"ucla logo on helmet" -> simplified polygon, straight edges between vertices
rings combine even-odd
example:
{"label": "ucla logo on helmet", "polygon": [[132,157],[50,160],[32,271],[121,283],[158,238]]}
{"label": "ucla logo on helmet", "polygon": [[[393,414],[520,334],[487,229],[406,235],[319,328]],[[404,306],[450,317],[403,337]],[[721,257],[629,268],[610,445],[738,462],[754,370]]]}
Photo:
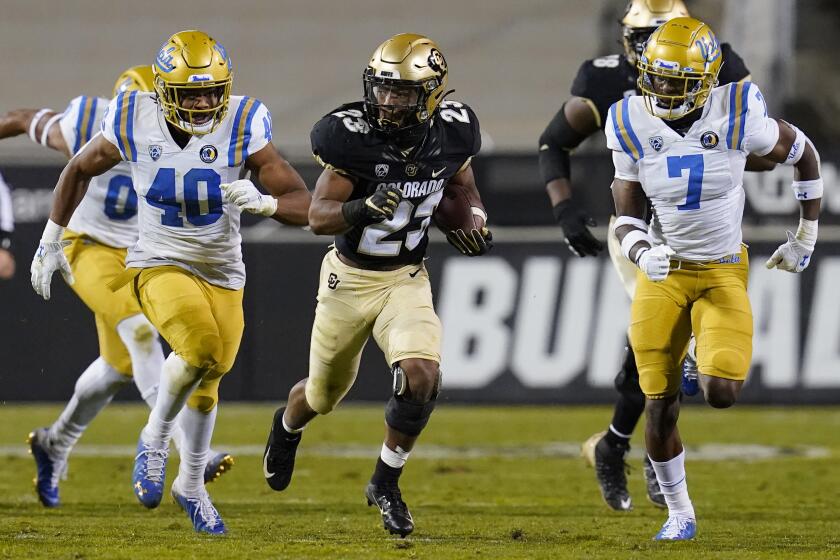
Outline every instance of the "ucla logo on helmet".
{"label": "ucla logo on helmet", "polygon": [[153,161],[157,161],[161,157],[162,153],[162,146],[158,145],[151,145],[148,147],[149,155]]}
{"label": "ucla logo on helmet", "polygon": [[218,151],[216,147],[212,145],[204,145],[200,150],[200,159],[205,163],[211,163],[216,160],[218,155]]}
{"label": "ucla logo on helmet", "polygon": [[658,152],[663,148],[664,142],[662,136],[655,136],[649,138],[649,143],[654,150]]}
{"label": "ucla logo on helmet", "polygon": [[172,63],[174,57],[171,53],[175,50],[175,47],[166,48],[164,45],[160,50],[156,58],[155,63],[159,70],[166,73],[171,72],[175,67]]}
{"label": "ucla logo on helmet", "polygon": [[714,148],[718,145],[719,141],[719,137],[715,132],[711,131],[706,131],[701,136],[701,143],[702,147],[706,149],[710,149]]}

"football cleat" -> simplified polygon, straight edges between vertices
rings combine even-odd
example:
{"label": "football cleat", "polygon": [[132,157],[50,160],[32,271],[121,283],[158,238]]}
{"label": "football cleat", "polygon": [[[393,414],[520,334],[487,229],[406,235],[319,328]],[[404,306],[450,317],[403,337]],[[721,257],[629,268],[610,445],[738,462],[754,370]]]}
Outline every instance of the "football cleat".
{"label": "football cleat", "polygon": [[606,431],[601,431],[589,437],[581,446],[581,454],[588,466],[594,468],[595,466],[595,447],[600,440],[606,435]]}
{"label": "football cleat", "polygon": [[265,449],[263,464],[263,473],[269,486],[276,491],[281,491],[287,488],[290,483],[294,469],[296,451],[301,439],[301,433],[289,434],[283,426],[283,415],[286,407],[282,407],[275,412],[272,426]]}
{"label": "football cleat", "polygon": [[696,534],[696,522],[693,518],[677,516],[670,516],[655,537],[654,540],[676,541],[681,540],[690,540],[694,538]]}
{"label": "football cleat", "polygon": [[615,511],[629,511],[633,509],[631,497],[627,488],[627,482],[626,473],[629,468],[625,460],[630,448],[629,444],[622,444],[612,447],[603,436],[594,447],[594,460],[596,477],[605,503]]}
{"label": "football cleat", "polygon": [[696,355],[696,339],[691,337],[683,364],[683,369],[681,387],[682,393],[687,396],[693,396],[697,394],[699,390],[699,379]]}
{"label": "football cleat", "polygon": [[667,508],[664,496],[659,485],[654,468],[653,467],[648,456],[646,454],[643,464],[643,470],[646,484],[648,500],[655,506],[661,508]]}
{"label": "football cleat", "polygon": [[220,452],[216,454],[207,462],[204,473],[204,483],[207,484],[216,481],[224,474],[231,470],[234,464],[234,460],[232,456],[225,452]]}
{"label": "football cleat", "polygon": [[141,504],[150,509],[157,507],[162,499],[168,453],[168,448],[155,448],[143,441],[141,436],[138,442],[133,472],[133,490]]}
{"label": "football cleat", "polygon": [[381,514],[384,528],[391,534],[396,534],[403,538],[410,534],[414,529],[413,519],[406,504],[402,499],[400,490],[397,484],[377,485],[369,482],[365,491],[368,506],[377,505]]}
{"label": "football cleat", "polygon": [[45,507],[58,507],[60,503],[58,481],[65,473],[67,466],[66,459],[57,459],[50,453],[47,428],[39,428],[28,435],[27,442],[30,447],[30,451],[36,463],[36,477],[33,481],[40,501]]}
{"label": "football cleat", "polygon": [[177,488],[177,480],[172,484],[171,494],[176,503],[186,512],[190,519],[196,532],[201,532],[213,535],[223,535],[228,532],[220,515],[210,500],[209,494],[202,487],[202,494],[196,497],[188,497],[182,494]]}

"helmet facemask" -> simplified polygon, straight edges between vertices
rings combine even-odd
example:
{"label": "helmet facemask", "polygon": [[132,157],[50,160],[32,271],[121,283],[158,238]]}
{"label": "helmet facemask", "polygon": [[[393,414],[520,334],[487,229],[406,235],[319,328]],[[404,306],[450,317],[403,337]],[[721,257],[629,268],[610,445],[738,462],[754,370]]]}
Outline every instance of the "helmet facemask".
{"label": "helmet facemask", "polygon": [[635,28],[623,26],[622,40],[627,61],[632,65],[635,66],[642,55],[647,41],[650,36],[656,29],[656,27]]}
{"label": "helmet facemask", "polygon": [[710,72],[700,72],[668,68],[668,63],[658,60],[651,64],[643,56],[638,62],[639,76],[637,86],[643,94],[648,111],[652,114],[666,120],[676,120],[694,111],[703,105],[711,90],[716,84],[716,76]]}
{"label": "helmet facemask", "polygon": [[[155,84],[160,104],[164,111],[167,120],[177,128],[192,135],[202,135],[210,133],[217,128],[227,113],[231,84],[230,79],[221,82],[178,84],[166,83],[158,79]],[[201,99],[195,100],[196,94],[200,94]],[[201,105],[196,107],[196,101]]]}
{"label": "helmet facemask", "polygon": [[364,100],[370,123],[373,128],[385,132],[393,132],[402,131],[428,122],[431,116],[427,108],[429,93],[435,90],[439,85],[437,79],[431,79],[419,82],[389,78],[375,75],[373,69],[368,67],[363,75],[364,91]]}

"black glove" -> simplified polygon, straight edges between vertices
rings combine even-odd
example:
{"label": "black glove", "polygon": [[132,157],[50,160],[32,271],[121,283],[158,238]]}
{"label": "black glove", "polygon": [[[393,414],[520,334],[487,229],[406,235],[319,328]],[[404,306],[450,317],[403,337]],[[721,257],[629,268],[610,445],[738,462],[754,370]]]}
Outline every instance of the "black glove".
{"label": "black glove", "polygon": [[460,229],[446,233],[447,241],[465,256],[473,257],[483,255],[492,249],[493,245],[492,240],[492,234],[485,226],[480,229],[472,229],[469,233],[465,233],[464,230]]}
{"label": "black glove", "polygon": [[402,193],[394,184],[379,189],[366,198],[345,202],[342,206],[342,213],[346,222],[351,225],[379,222],[392,219],[396,210],[402,199]]}
{"label": "black glove", "polygon": [[578,208],[571,199],[567,199],[553,207],[553,214],[563,230],[565,241],[573,253],[579,257],[583,257],[588,255],[595,256],[603,249],[603,244],[593,236],[587,227],[596,227],[596,222],[586,212]]}

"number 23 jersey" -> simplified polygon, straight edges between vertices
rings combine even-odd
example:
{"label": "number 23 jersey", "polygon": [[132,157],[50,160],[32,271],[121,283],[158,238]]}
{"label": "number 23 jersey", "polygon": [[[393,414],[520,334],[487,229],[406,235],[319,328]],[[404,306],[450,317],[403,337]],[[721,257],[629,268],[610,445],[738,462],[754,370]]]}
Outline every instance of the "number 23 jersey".
{"label": "number 23 jersey", "polygon": [[763,156],[770,152],[778,141],[778,123],[767,115],[766,105],[758,86],[750,82],[738,82],[714,88],[701,111],[702,115],[683,136],[673,130],[661,119],[648,113],[642,96],[632,96],[617,102],[610,108],[605,129],[608,147],[612,150],[616,178],[640,183],[655,212],[648,231],[656,244],[668,244],[676,253],[677,258],[694,261],[714,260],[739,251],[742,239],[741,224],[745,196],[742,183],[747,154],[752,153]]}
{"label": "number 23 jersey", "polygon": [[391,220],[353,227],[334,238],[338,251],[362,266],[371,268],[422,263],[428,243],[428,229],[434,211],[441,199],[444,188],[451,178],[468,165],[481,146],[479,123],[473,111],[465,104],[455,101],[444,101],[430,123],[425,140],[416,148],[406,154],[385,134],[371,128],[366,120],[362,101],[346,104],[325,116],[315,124],[311,133],[312,150],[317,161],[326,168],[349,178],[355,184],[348,201],[366,197],[379,189],[393,184],[400,189],[404,197]]}
{"label": "number 23 jersey", "polygon": [[118,148],[123,159],[131,163],[133,181],[138,199],[139,241],[129,251],[125,264],[130,268],[145,268],[164,265],[174,265],[188,270],[217,286],[233,289],[244,287],[245,273],[241,250],[240,209],[224,200],[220,185],[237,180],[246,158],[264,147],[271,141],[271,117],[264,105],[254,98],[231,95],[227,114],[213,133],[192,136],[183,149],[173,140],[154,93],[123,92],[111,101],[102,124],[102,134]]}

